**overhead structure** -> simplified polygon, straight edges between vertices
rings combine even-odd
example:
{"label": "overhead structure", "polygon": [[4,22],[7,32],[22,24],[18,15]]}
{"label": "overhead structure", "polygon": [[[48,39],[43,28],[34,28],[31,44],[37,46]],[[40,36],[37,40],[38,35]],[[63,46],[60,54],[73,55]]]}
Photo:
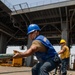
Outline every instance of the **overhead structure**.
{"label": "overhead structure", "polygon": [[[24,3],[16,5],[13,6],[13,9],[9,9],[2,1],[3,0],[0,0],[0,53],[6,53],[6,50],[7,46],[14,45],[18,46],[22,46],[27,45],[28,49],[30,47],[31,41],[28,37],[27,34],[27,28],[29,24],[34,23],[38,24],[41,29],[41,34],[42,34],[48,38],[51,42],[54,45],[59,44],[60,39],[62,38],[66,40],[68,45],[69,45],[69,47],[74,44],[75,44],[75,20],[74,22],[75,18],[75,0],[68,0],[61,2],[57,2],[52,4],[48,3],[50,4],[43,4],[39,6],[35,6],[34,8],[34,6],[30,7],[31,6],[27,4],[29,3]],[[32,58],[33,60],[33,56],[31,56],[26,59],[26,65],[28,66],[32,66],[33,63]]]}
{"label": "overhead structure", "polygon": [[[18,4],[18,5],[14,5],[12,10],[7,7],[1,0],[0,3],[0,53],[5,53],[6,47],[10,45],[16,45],[20,46],[27,45],[28,41],[27,30],[28,25],[32,23],[35,23],[39,25],[41,29],[41,34],[42,34],[48,38],[51,42],[54,45],[59,44],[60,39],[63,38],[67,41],[68,45],[72,45],[75,44],[75,20],[74,22],[75,18],[75,0],[67,0],[65,1],[59,2],[51,4],[50,3],[48,4],[43,5],[45,4],[43,4],[39,6],[31,7],[29,7],[31,6],[27,4],[29,3]],[[17,9],[17,6],[18,6],[19,9]]]}
{"label": "overhead structure", "polygon": [[18,6],[21,8],[17,10],[16,5],[15,7],[14,5],[15,11],[14,11],[10,14],[16,19],[18,20],[21,25],[21,27],[24,31],[27,26],[28,25],[31,23],[36,23],[40,26],[41,30],[41,34],[45,35],[52,43],[53,44],[59,44],[59,40],[62,38],[64,38],[67,42],[70,46],[71,45],[75,44],[75,40],[74,36],[75,38],[74,32],[75,34],[75,23],[74,21],[75,17],[74,12],[75,14],[75,1],[73,0],[66,0],[68,1],[59,2],[51,4],[44,5],[32,7],[29,7],[27,3],[25,3],[26,7],[24,8],[21,7],[25,4],[21,4],[17,5]]}

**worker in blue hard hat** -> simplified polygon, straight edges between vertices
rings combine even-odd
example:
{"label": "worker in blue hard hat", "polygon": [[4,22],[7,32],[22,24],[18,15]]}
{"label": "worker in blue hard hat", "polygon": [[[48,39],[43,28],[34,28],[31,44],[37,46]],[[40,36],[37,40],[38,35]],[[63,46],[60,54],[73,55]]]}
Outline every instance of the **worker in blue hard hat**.
{"label": "worker in blue hard hat", "polygon": [[13,56],[14,58],[25,57],[29,56],[33,54],[36,56],[39,61],[39,63],[38,63],[32,67],[32,75],[49,75],[49,72],[56,68],[60,63],[61,62],[57,52],[56,52],[54,48],[48,39],[44,36],[39,34],[41,29],[39,27],[37,24],[30,24],[28,27],[28,32],[27,33],[30,39],[33,40],[33,41],[30,47],[27,51],[18,53]]}
{"label": "worker in blue hard hat", "polygon": [[28,29],[28,33],[26,34],[29,34],[35,31],[40,31],[41,30],[37,24],[33,24],[29,25]]}

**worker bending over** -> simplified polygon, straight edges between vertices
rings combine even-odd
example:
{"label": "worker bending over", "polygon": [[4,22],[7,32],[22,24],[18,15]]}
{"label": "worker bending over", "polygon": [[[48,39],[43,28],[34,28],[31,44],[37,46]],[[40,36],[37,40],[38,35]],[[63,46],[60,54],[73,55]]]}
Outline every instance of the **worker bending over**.
{"label": "worker bending over", "polygon": [[30,39],[33,40],[32,44],[28,50],[24,52],[17,53],[12,57],[16,58],[23,57],[27,57],[33,54],[36,56],[39,61],[39,63],[38,63],[32,67],[32,75],[49,75],[49,72],[56,68],[60,63],[61,62],[57,52],[56,51],[48,39],[44,36],[39,34],[41,29],[39,27],[37,24],[30,24],[28,27],[28,33],[27,33]]}

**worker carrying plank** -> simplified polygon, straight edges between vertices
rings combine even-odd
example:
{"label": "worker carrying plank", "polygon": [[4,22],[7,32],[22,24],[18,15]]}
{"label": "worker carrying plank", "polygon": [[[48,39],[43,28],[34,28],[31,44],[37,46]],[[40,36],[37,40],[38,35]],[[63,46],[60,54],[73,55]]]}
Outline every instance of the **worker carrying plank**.
{"label": "worker carrying plank", "polygon": [[24,52],[20,52],[15,54],[13,57],[13,58],[26,57],[27,57],[33,54],[36,56],[39,61],[39,63],[37,63],[34,67],[33,65],[32,71],[32,75],[49,75],[49,72],[56,68],[60,63],[61,62],[57,52],[56,51],[49,40],[44,36],[42,35],[40,35],[40,30],[41,30],[37,24],[30,24],[28,28],[28,33],[27,33],[30,39],[33,40],[32,44],[29,49]]}

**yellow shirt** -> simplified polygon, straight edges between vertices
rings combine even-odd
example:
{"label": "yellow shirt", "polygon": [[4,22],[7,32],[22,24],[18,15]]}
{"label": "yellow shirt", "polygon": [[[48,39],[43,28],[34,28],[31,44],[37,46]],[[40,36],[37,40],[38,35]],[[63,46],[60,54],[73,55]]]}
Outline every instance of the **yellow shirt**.
{"label": "yellow shirt", "polygon": [[68,46],[67,47],[66,45],[61,48],[61,49],[65,48],[65,51],[60,55],[61,59],[64,59],[70,57],[70,52]]}

